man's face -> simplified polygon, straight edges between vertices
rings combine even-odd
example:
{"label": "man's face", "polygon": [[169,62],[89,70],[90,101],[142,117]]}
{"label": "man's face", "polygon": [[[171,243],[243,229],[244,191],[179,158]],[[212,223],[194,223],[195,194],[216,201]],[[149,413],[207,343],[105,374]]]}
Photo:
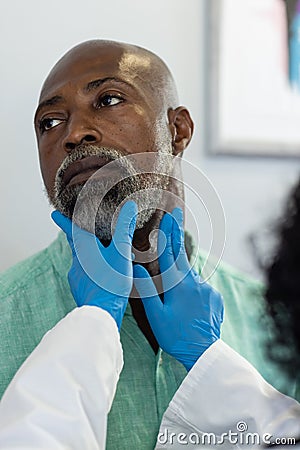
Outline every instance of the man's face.
{"label": "man's face", "polygon": [[[39,106],[36,113],[35,124],[42,175],[51,203],[65,214],[71,216],[77,196],[83,185],[95,171],[104,164],[119,157],[133,154],[162,151],[172,153],[171,136],[166,125],[167,115],[162,125],[161,107],[153,94],[153,87],[147,73],[149,62],[146,58],[138,54],[131,54],[118,47],[104,47],[93,48],[66,56],[54,69],[46,81],[41,94]],[[145,185],[145,179],[134,188],[141,189],[149,187],[149,176]],[[112,195],[109,199],[111,211],[114,211],[117,205],[112,204]],[[132,186],[127,183],[124,194],[127,195]],[[105,218],[104,223],[109,219],[110,213]],[[150,218],[148,214],[144,221]],[[122,184],[118,187],[122,190]]]}

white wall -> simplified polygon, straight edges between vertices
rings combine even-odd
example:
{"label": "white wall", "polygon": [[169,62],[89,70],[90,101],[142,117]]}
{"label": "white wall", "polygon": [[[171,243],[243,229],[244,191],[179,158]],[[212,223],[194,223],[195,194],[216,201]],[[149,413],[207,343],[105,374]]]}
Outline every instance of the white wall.
{"label": "white wall", "polygon": [[251,273],[255,273],[255,265],[247,255],[245,239],[249,232],[259,228],[277,210],[283,196],[298,174],[299,162],[290,160],[212,157],[206,155],[204,131],[207,126],[204,101],[204,57],[205,37],[203,32],[205,0],[153,0],[149,2],[138,0],[86,0],[82,2],[71,0],[54,0],[45,3],[35,0],[19,1],[5,2],[5,8],[0,15],[1,81],[0,85],[1,153],[1,174],[0,179],[1,201],[0,270],[4,269],[44,247],[53,240],[58,231],[49,218],[49,210],[40,175],[32,121],[40,87],[50,68],[63,53],[78,42],[93,38],[104,38],[134,43],[146,47],[159,54],[169,65],[177,82],[181,100],[191,111],[196,127],[194,139],[186,155],[187,159],[201,166],[217,188],[223,202],[227,219],[227,243],[225,259],[236,266]]}

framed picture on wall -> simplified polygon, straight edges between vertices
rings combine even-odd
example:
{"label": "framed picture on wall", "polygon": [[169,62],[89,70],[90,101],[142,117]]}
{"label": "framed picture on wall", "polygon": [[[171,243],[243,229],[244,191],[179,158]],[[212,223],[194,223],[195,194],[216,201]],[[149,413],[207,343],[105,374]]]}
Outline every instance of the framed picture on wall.
{"label": "framed picture on wall", "polygon": [[285,0],[208,0],[207,5],[207,36],[208,40],[207,51],[208,73],[207,80],[209,113],[208,140],[210,152],[219,154],[300,156],[300,17],[299,21],[299,84],[291,82],[290,64],[292,55],[289,49],[292,37],[292,28],[295,24],[297,9],[296,2],[292,0],[294,7],[292,11],[290,2],[288,9]]}

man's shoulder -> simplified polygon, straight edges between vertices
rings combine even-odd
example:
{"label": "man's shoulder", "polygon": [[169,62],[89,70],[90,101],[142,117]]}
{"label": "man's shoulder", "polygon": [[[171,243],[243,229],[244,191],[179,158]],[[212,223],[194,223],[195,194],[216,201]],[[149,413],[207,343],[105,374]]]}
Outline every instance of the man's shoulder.
{"label": "man's shoulder", "polygon": [[237,289],[245,289],[256,292],[258,294],[263,294],[264,288],[264,284],[260,281],[223,261],[218,261],[212,257],[208,258],[208,254],[203,251],[199,251],[197,256],[195,259],[195,263],[199,272],[204,272],[203,275],[206,278],[216,286],[220,284],[224,287],[224,283],[229,288],[234,286]]}
{"label": "man's shoulder", "polygon": [[46,248],[34,255],[16,264],[8,269],[0,275],[0,296],[12,294],[14,291],[18,290],[29,281],[29,279],[35,278],[37,276],[41,273],[48,270],[47,269],[50,263],[47,257],[47,248]]}
{"label": "man's shoulder", "polygon": [[68,285],[67,274],[70,265],[69,248],[64,236],[59,236],[53,243],[43,250],[10,268],[0,275],[0,315],[1,319],[0,336],[0,363],[1,367],[0,388],[0,397],[19,367],[40,341],[47,331],[51,328],[74,307],[75,303]]}
{"label": "man's shoulder", "polygon": [[7,297],[12,295],[16,292],[26,289],[30,285],[34,284],[41,277],[45,280],[47,280],[48,275],[54,271],[58,270],[57,263],[60,265],[60,269],[65,268],[64,272],[66,273],[67,269],[65,262],[66,258],[64,246],[64,237],[60,234],[49,246],[35,254],[16,264],[0,274],[0,297]]}

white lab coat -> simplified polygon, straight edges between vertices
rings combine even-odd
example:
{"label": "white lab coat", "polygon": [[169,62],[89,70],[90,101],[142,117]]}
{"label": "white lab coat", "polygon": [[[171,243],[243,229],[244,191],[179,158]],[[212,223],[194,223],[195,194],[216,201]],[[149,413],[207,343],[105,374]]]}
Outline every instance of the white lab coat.
{"label": "white lab coat", "polygon": [[[52,449],[88,450],[105,448],[107,414],[112,404],[119,375],[123,365],[122,350],[116,324],[108,313],[97,307],[84,306],[71,312],[49,332],[19,370],[6,391],[0,404],[0,448],[19,450]],[[238,423],[248,426],[247,432],[287,437],[300,435],[300,406],[296,401],[281,394],[264,381],[251,365],[221,341],[217,341],[198,361],[189,373],[176,393],[163,417],[156,449],[197,448],[196,442],[204,437],[205,433],[214,433],[219,444],[223,433],[236,432]],[[221,448],[240,448],[226,436]]]}
{"label": "white lab coat", "polygon": [[84,306],[71,312],[46,334],[38,346],[21,367],[8,387],[0,403],[0,449],[37,450],[94,450],[105,449],[107,415],[111,407],[120,373],[123,366],[123,357],[118,330],[114,320],[107,312],[94,306]]}
{"label": "white lab coat", "polygon": [[[276,438],[300,437],[300,404],[293,399],[280,393],[264,380],[252,365],[222,341],[218,340],[204,353],[191,370],[174,396],[163,418],[158,437],[157,450],[169,448],[175,450],[185,448],[196,448],[205,446],[210,447],[213,442],[222,449],[240,448],[244,444],[246,448],[255,447],[258,442],[263,446],[275,441]],[[183,434],[178,437],[179,432]]]}

